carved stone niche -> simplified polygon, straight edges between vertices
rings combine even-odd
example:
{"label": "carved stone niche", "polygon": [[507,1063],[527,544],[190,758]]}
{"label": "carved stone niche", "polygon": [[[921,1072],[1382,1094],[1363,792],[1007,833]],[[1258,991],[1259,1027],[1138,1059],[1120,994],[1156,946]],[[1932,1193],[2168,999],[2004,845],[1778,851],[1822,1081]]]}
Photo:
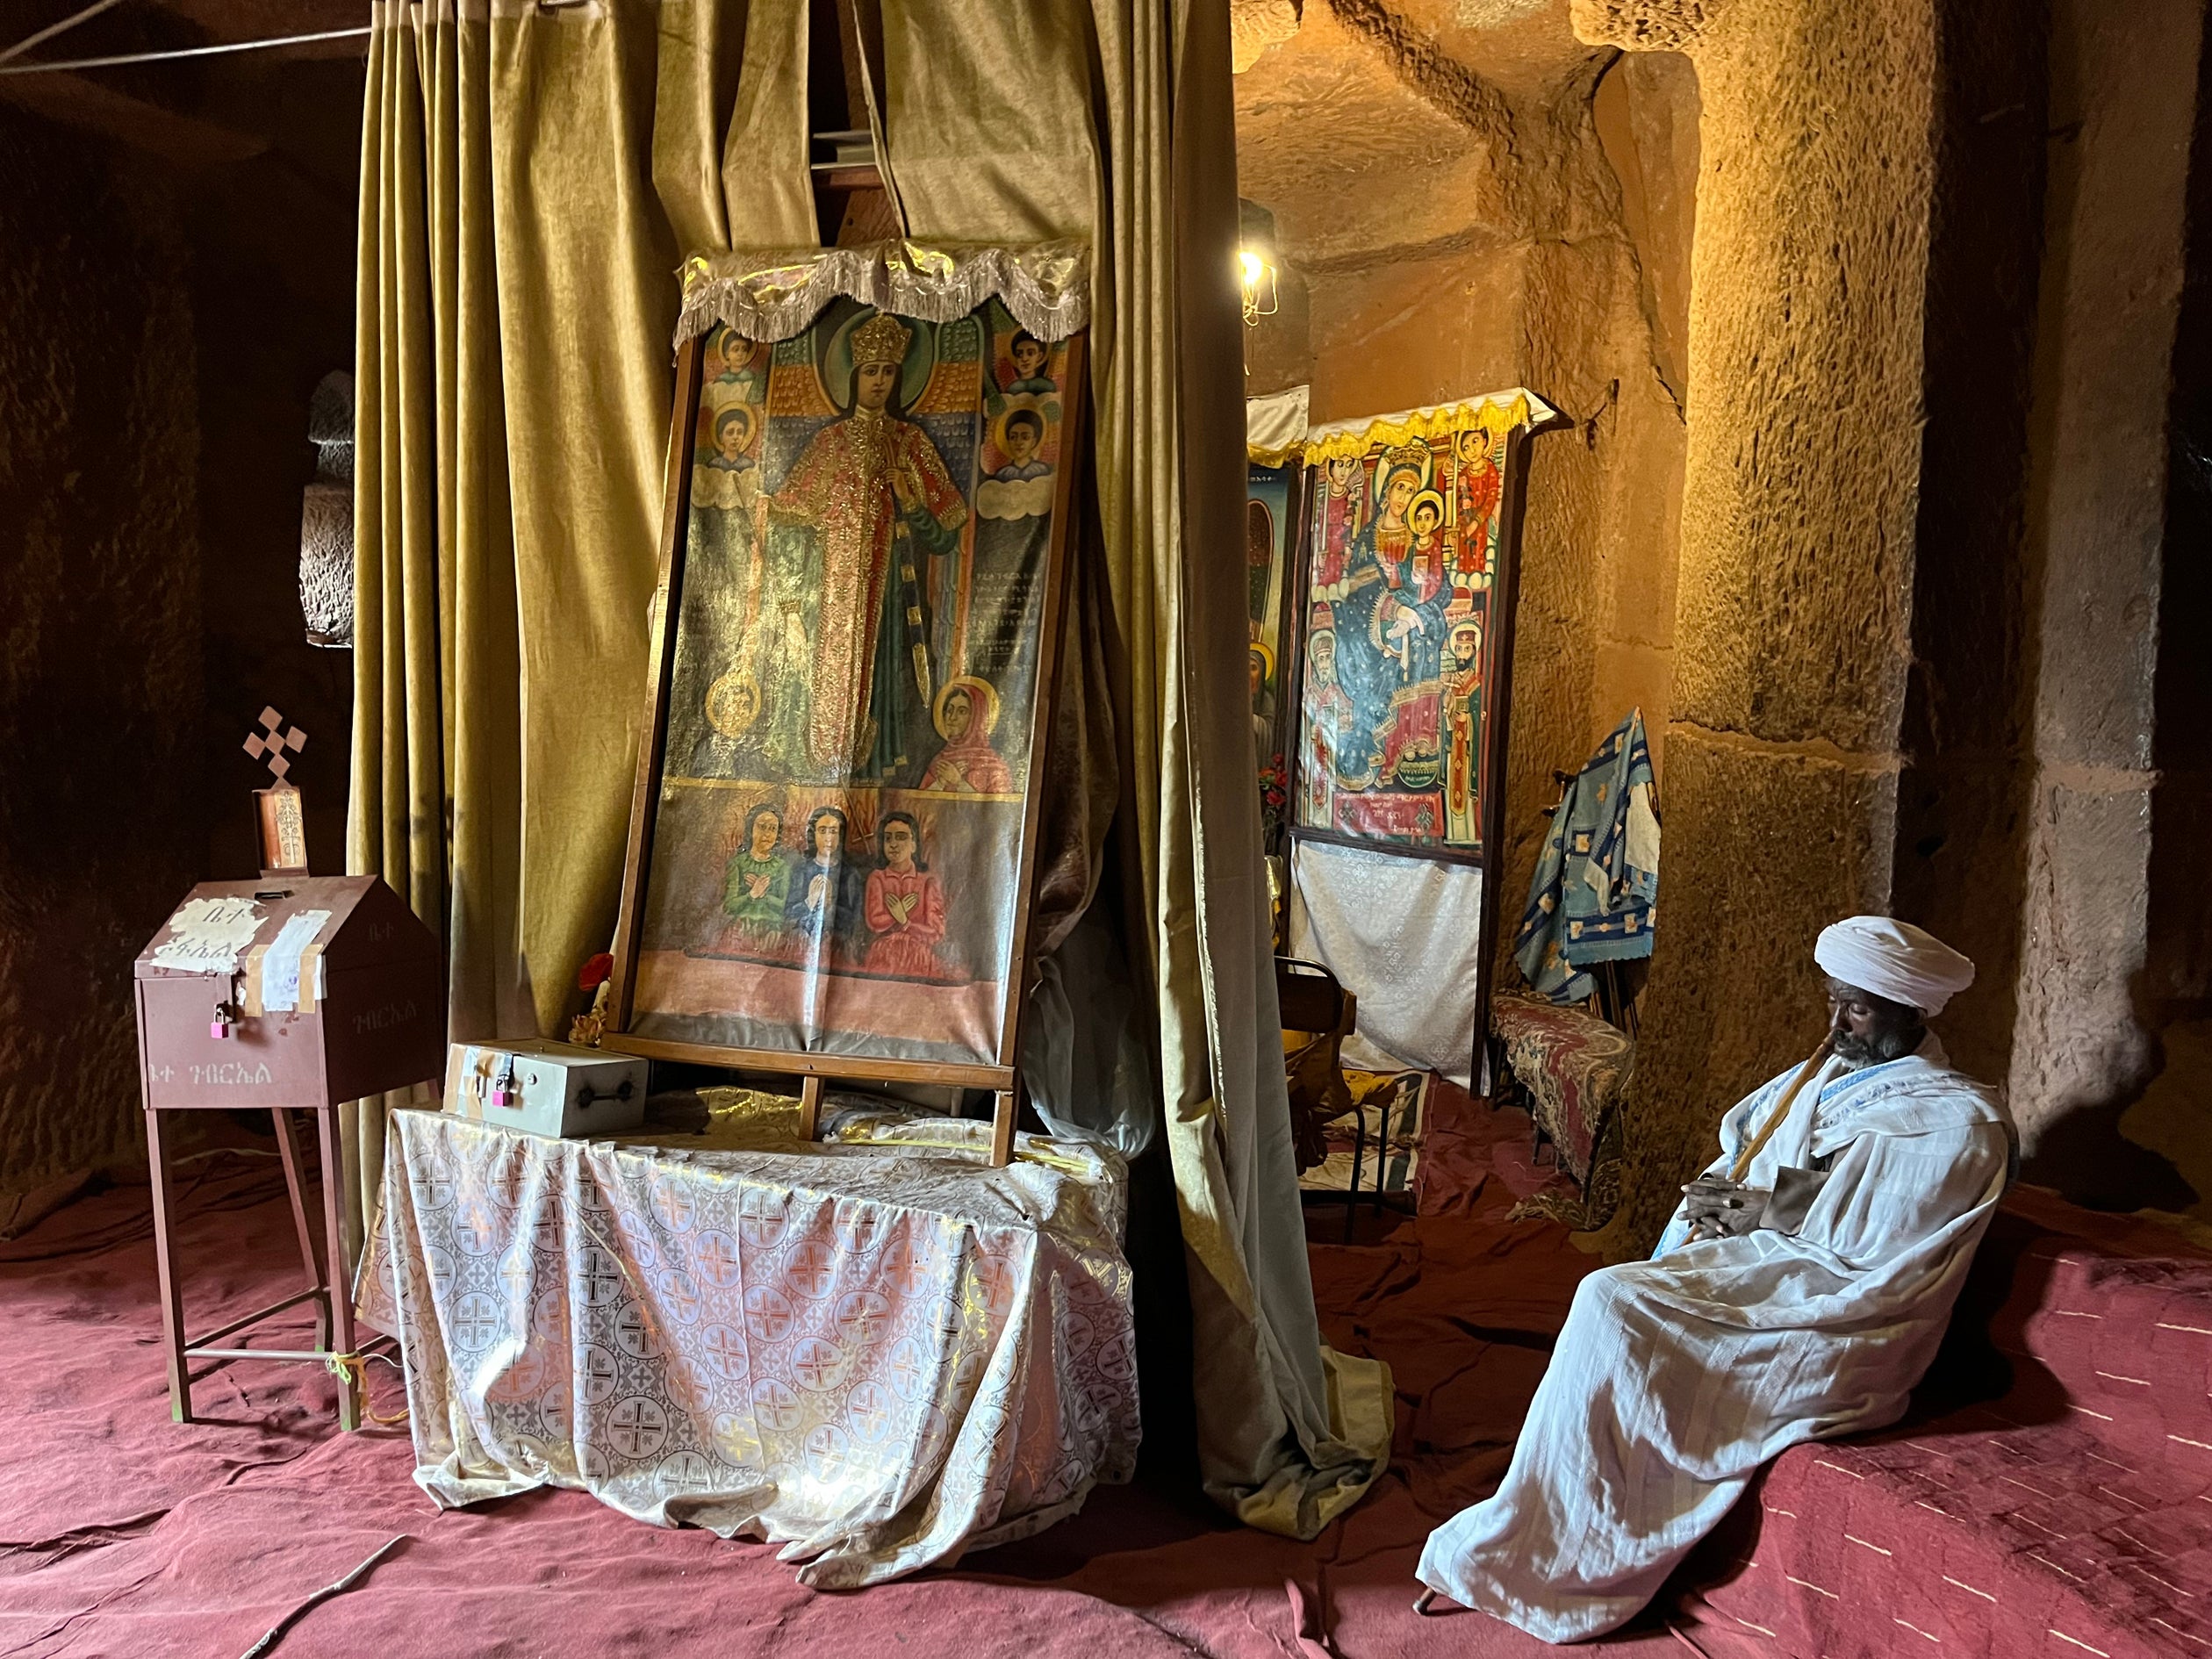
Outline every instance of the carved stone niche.
{"label": "carved stone niche", "polygon": [[311,400],[308,434],[318,450],[317,474],[304,493],[298,582],[307,639],[311,644],[338,649],[350,648],[354,636],[354,465],[355,404],[352,376],[334,370],[320,382]]}

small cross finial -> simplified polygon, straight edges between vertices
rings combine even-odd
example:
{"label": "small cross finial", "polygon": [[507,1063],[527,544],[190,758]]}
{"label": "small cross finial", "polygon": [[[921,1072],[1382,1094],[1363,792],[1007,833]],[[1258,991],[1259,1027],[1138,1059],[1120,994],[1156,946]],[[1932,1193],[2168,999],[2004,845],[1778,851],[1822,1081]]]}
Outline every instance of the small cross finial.
{"label": "small cross finial", "polygon": [[281,783],[291,767],[290,755],[303,750],[308,736],[297,727],[287,726],[279,712],[271,706],[262,710],[257,729],[250,731],[242,746],[245,752],[255,759],[264,759],[273,776]]}

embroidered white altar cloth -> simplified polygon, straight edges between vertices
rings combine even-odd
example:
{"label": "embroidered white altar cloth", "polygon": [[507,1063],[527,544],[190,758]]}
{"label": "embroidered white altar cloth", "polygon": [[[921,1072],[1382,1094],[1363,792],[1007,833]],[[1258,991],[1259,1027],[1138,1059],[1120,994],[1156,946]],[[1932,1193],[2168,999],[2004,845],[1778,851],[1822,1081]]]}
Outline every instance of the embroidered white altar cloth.
{"label": "embroidered white altar cloth", "polygon": [[988,1125],[867,1110],[828,1112],[824,1144],[800,1149],[794,1111],[721,1090],[751,1110],[715,1112],[708,1131],[592,1142],[539,1138],[426,1110],[392,1114],[381,1212],[359,1280],[362,1318],[398,1338],[403,1352],[419,1483],[443,1506],[465,1505],[550,1483],[581,1488],[634,1518],[778,1541],[815,1587],[871,1584],[1038,1530],[1076,1511],[1095,1483],[1129,1478],[1139,1437],[1129,1268],[1120,1249],[1126,1174],[1110,1149],[1022,1135],[1010,1167],[988,1167]]}

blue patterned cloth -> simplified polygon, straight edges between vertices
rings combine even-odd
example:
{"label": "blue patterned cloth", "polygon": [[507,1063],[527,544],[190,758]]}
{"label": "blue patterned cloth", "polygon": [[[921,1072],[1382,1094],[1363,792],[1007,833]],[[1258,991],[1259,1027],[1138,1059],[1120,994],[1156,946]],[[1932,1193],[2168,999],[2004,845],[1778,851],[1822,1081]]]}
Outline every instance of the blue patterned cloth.
{"label": "blue patterned cloth", "polygon": [[1595,989],[1584,968],[1599,962],[1648,957],[1656,920],[1659,831],[1653,770],[1640,709],[1635,709],[1598,747],[1566,790],[1538,860],[1515,944],[1516,959],[1535,992],[1560,1004],[1584,1000]]}

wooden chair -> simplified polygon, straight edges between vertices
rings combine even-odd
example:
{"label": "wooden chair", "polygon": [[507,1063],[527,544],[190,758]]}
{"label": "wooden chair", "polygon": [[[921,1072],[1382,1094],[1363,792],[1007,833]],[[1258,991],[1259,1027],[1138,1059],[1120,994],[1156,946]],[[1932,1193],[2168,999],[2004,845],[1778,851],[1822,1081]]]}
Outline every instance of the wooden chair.
{"label": "wooden chair", "polygon": [[[1313,962],[1277,956],[1275,973],[1282,1028],[1286,1037],[1285,1057],[1296,1161],[1301,1174],[1326,1161],[1326,1127],[1348,1114],[1354,1120],[1354,1160],[1350,1187],[1345,1194],[1347,1237],[1351,1234],[1366,1150],[1365,1118],[1357,1110],[1342,1069],[1341,1046],[1356,1024],[1356,998],[1327,967]],[[1377,1203],[1382,1167],[1382,1146],[1376,1147]]]}

